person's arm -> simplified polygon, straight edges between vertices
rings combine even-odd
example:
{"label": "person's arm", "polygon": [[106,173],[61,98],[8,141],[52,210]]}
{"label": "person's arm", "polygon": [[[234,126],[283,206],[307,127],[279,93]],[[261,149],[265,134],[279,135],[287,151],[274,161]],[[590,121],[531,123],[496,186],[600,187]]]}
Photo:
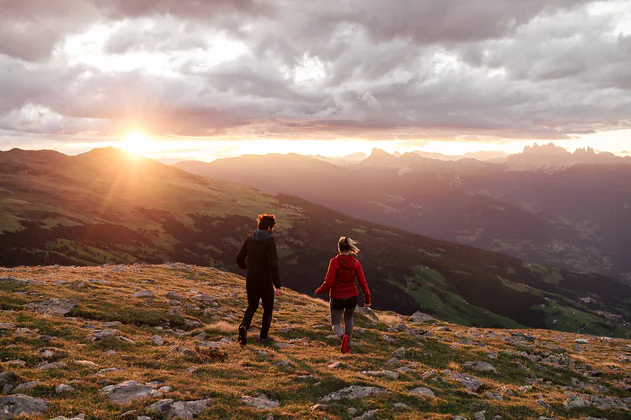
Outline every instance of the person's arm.
{"label": "person's arm", "polygon": [[279,266],[276,245],[273,239],[267,244],[266,256],[267,260],[267,267],[269,275],[274,285],[277,290],[281,289],[281,286],[279,274]]}
{"label": "person's arm", "polygon": [[332,287],[335,280],[336,274],[337,264],[335,259],[332,259],[329,264],[325,278],[324,282],[315,292],[316,295],[327,293]]}
{"label": "person's arm", "polygon": [[361,289],[363,293],[365,306],[370,306],[372,302],[371,298],[371,294],[367,284],[366,278],[363,269],[358,259],[357,262],[357,278]]}
{"label": "person's arm", "polygon": [[247,237],[237,255],[236,260],[237,263],[239,267],[243,269],[247,269],[247,264],[246,260],[247,254]]}

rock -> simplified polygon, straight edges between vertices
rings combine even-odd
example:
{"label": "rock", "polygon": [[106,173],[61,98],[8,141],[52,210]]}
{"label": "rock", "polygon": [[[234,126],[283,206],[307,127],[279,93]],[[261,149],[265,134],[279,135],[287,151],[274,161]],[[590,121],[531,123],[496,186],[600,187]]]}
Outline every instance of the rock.
{"label": "rock", "polygon": [[64,369],[68,367],[66,363],[62,362],[54,362],[52,363],[47,363],[37,368],[37,370],[44,371],[44,370],[59,369]]}
{"label": "rock", "polygon": [[53,298],[46,301],[41,302],[37,303],[33,303],[26,305],[29,309],[34,310],[42,314],[49,315],[60,316],[64,316],[71,312],[77,304],[76,300],[61,299]]}
{"label": "rock", "polygon": [[15,395],[0,397],[0,419],[4,420],[13,418],[14,416],[23,415],[42,415],[48,410],[48,403],[40,398],[35,398],[20,394]]}
{"label": "rock", "polygon": [[551,407],[551,405],[544,400],[538,400],[537,399],[536,404],[546,409],[550,409]]}
{"label": "rock", "polygon": [[503,401],[503,396],[498,393],[489,391],[484,394],[486,398],[498,401]]}
{"label": "rock", "polygon": [[310,408],[310,411],[322,412],[327,410],[328,406],[324,404],[316,404]]}
{"label": "rock", "polygon": [[453,379],[457,381],[462,385],[469,391],[475,393],[484,386],[484,383],[468,375],[459,373],[449,376]]}
{"label": "rock", "polygon": [[15,330],[16,328],[17,327],[13,324],[9,323],[0,323],[0,330]]}
{"label": "rock", "polygon": [[398,358],[394,357],[390,358],[392,359],[387,360],[385,364],[388,365],[395,365],[400,364],[400,360]]}
{"label": "rock", "polygon": [[169,291],[166,295],[167,298],[177,300],[184,300],[184,297],[176,292],[174,291]]}
{"label": "rock", "polygon": [[421,375],[422,380],[423,379],[427,379],[435,375],[436,375],[436,371],[433,369],[430,370],[425,372]]}
{"label": "rock", "polygon": [[85,415],[81,414],[80,415],[73,417],[58,416],[50,419],[48,420],[83,420],[85,419]]}
{"label": "rock", "polygon": [[37,387],[37,386],[44,385],[40,382],[36,381],[29,381],[31,382],[27,382],[17,385],[13,390],[13,392],[19,393],[31,390]]}
{"label": "rock", "polygon": [[382,370],[378,371],[362,371],[361,373],[368,376],[377,377],[381,377],[395,380],[399,378],[400,374],[397,372],[395,372],[387,370]]}
{"label": "rock", "polygon": [[193,296],[191,299],[201,306],[212,306],[216,303],[217,299],[214,297],[210,295],[206,294],[198,294],[200,295]]}
{"label": "rock", "polygon": [[19,380],[18,376],[14,372],[8,371],[0,373],[0,389],[7,385],[15,385],[18,381]]}
{"label": "rock", "polygon": [[434,320],[434,318],[428,314],[418,311],[417,311],[409,318],[411,322],[418,323],[420,323]]}
{"label": "rock", "polygon": [[407,404],[398,402],[399,403],[395,403],[393,406],[397,408],[406,409],[410,408]]}
{"label": "rock", "polygon": [[291,348],[292,346],[291,344],[287,343],[275,343],[274,346],[279,349],[284,349]]}
{"label": "rock", "polygon": [[328,365],[327,367],[331,369],[336,369],[342,366],[342,363],[338,361],[337,361]]}
{"label": "rock", "polygon": [[400,359],[405,357],[406,353],[406,351],[405,347],[401,347],[392,353],[392,356]]}
{"label": "rock", "polygon": [[115,367],[113,368],[108,368],[102,369],[95,373],[95,375],[101,376],[106,374],[111,373],[122,371],[125,369],[119,367]]}
{"label": "rock", "polygon": [[155,295],[153,291],[149,290],[143,290],[135,293],[133,296],[139,298],[153,298]]}
{"label": "rock", "polygon": [[59,394],[64,393],[72,392],[75,390],[72,386],[65,384],[60,384],[55,386],[55,393]]}
{"label": "rock", "polygon": [[161,336],[155,335],[150,338],[150,339],[153,344],[157,346],[161,346],[165,344],[165,340]]}
{"label": "rock", "polygon": [[583,338],[578,338],[580,339],[576,339],[575,342],[579,344],[587,344],[589,343],[587,339]]}
{"label": "rock", "polygon": [[378,387],[351,385],[353,386],[346,387],[337,391],[327,395],[320,400],[325,402],[342,400],[343,399],[356,399],[365,398],[390,392],[385,389]]}
{"label": "rock", "polygon": [[92,362],[93,361],[80,360],[79,361],[75,361],[74,363],[84,367],[97,367],[96,363]]}
{"label": "rock", "polygon": [[411,394],[419,396],[436,397],[435,393],[430,389],[428,388],[423,387],[419,387],[413,389],[409,391]]}
{"label": "rock", "polygon": [[193,401],[175,401],[171,399],[164,399],[151,405],[146,408],[148,412],[165,415],[169,419],[193,418],[193,417],[201,415],[212,403],[212,399],[208,399]]}
{"label": "rock", "polygon": [[105,395],[109,401],[118,404],[127,404],[135,400],[152,396],[155,392],[152,388],[134,381],[126,381],[115,385],[107,386],[101,389],[101,393]]}
{"label": "rock", "polygon": [[574,394],[570,394],[565,400],[563,404],[565,408],[569,409],[578,408],[585,408],[590,406],[591,402],[587,399],[580,395]]}
{"label": "rock", "polygon": [[260,394],[258,397],[242,396],[242,400],[246,405],[254,407],[261,409],[271,409],[279,407],[280,403],[277,401],[272,400],[263,394]]}
{"label": "rock", "polygon": [[476,412],[473,417],[473,420],[484,420],[486,419],[485,414],[486,414],[486,410],[481,410],[483,411]]}
{"label": "rock", "polygon": [[407,373],[411,371],[412,371],[412,369],[406,366],[403,366],[398,368],[397,367],[396,371],[403,374]]}
{"label": "rock", "polygon": [[474,370],[480,372],[491,372],[497,374],[499,373],[496,370],[493,366],[486,362],[465,362],[463,366],[464,368]]}
{"label": "rock", "polygon": [[101,323],[102,327],[105,328],[111,328],[115,327],[122,326],[122,323],[119,321],[113,321],[109,322],[105,322]]}
{"label": "rock", "polygon": [[353,408],[354,407],[349,407],[347,410],[348,413],[352,416],[353,416],[357,413],[357,409]]}
{"label": "rock", "polygon": [[91,332],[89,336],[92,341],[99,341],[105,338],[110,337],[116,337],[120,336],[120,331],[115,329],[105,329],[103,330],[96,330],[92,332]]}
{"label": "rock", "polygon": [[364,420],[371,419],[375,418],[379,410],[380,409],[374,409],[372,410],[368,410],[367,412],[360,416],[354,418],[354,420]]}

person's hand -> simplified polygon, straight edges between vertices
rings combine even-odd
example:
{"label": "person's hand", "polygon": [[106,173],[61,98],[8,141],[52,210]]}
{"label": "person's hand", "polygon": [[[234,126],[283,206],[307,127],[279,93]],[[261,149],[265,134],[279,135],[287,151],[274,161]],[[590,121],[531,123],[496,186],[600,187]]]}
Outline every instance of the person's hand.
{"label": "person's hand", "polygon": [[277,296],[281,296],[283,294],[282,289],[275,289],[275,295]]}

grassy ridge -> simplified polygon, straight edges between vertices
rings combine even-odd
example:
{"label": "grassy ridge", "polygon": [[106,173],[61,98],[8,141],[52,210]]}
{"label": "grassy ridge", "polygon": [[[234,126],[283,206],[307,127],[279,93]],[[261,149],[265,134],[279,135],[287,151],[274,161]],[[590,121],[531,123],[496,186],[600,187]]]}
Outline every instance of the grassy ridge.
{"label": "grassy ridge", "polygon": [[[426,418],[451,419],[455,414],[469,418],[484,409],[488,419],[499,413],[504,419],[522,419],[542,416],[565,418],[604,417],[611,420],[629,418],[627,394],[631,383],[631,340],[607,339],[543,330],[499,330],[471,328],[435,321],[415,325],[394,312],[378,312],[379,323],[356,315],[356,330],[351,355],[339,354],[339,339],[330,339],[326,303],[289,290],[278,300],[271,334],[287,347],[260,344],[253,340],[242,350],[233,339],[245,302],[243,277],[210,268],[175,264],[89,267],[44,267],[0,269],[1,323],[10,323],[15,327],[0,330],[0,370],[16,372],[20,383],[36,381],[37,385],[24,393],[47,400],[51,405],[43,418],[84,413],[88,419],[113,419],[132,409],[137,415],[150,414],[146,407],[162,398],[187,401],[212,398],[212,404],[204,413],[203,418],[267,418],[270,412],[275,419],[310,418],[349,419],[377,409],[377,418]],[[99,390],[128,380],[171,387],[160,396],[151,396],[123,405],[112,404]],[[323,412],[311,410],[326,395],[352,385],[380,387],[390,392],[377,397],[327,402]],[[78,303],[66,317],[40,315],[26,305],[51,298],[73,299]],[[244,405],[243,396],[260,396],[279,402],[279,408],[263,410]],[[478,392],[469,392],[452,376],[463,372],[484,384]],[[587,408],[571,409],[563,407],[569,393],[596,400]],[[113,336],[96,342],[90,339],[95,332],[107,328],[118,330],[129,342]],[[499,373],[470,371],[465,365],[470,361],[490,363]],[[386,369],[399,374],[396,379],[370,377],[362,372]],[[420,386],[430,389],[436,397],[418,397],[409,391]],[[65,367],[45,371],[37,368],[52,362],[65,362]],[[74,391],[58,394],[53,389],[61,383],[73,386]],[[133,295],[140,290],[152,290],[154,298],[138,298]],[[600,397],[619,403],[619,408],[606,408]],[[158,334],[167,343],[155,346],[149,339]],[[206,300],[195,298],[201,294],[213,297]]]}

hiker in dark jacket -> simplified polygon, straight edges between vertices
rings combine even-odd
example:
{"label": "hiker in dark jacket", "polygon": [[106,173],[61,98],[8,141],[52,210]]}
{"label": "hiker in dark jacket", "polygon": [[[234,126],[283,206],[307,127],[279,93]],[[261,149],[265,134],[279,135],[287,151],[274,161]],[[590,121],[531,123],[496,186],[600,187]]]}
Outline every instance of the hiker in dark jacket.
{"label": "hiker in dark jacket", "polygon": [[249,328],[254,314],[257,310],[261,298],[263,305],[263,313],[262,326],[260,332],[259,341],[264,342],[273,341],[268,335],[272,319],[274,299],[274,294],[281,295],[281,289],[278,260],[275,242],[272,235],[276,223],[275,216],[270,214],[260,214],[257,219],[258,229],[246,239],[237,255],[237,263],[241,269],[247,269],[246,282],[248,305],[238,331],[238,338],[240,345],[246,346],[247,331]]}
{"label": "hiker in dark jacket", "polygon": [[[358,281],[364,296],[364,306],[368,308],[371,306],[371,296],[361,264],[356,258],[356,254],[360,251],[353,240],[347,237],[341,237],[338,242],[338,255],[331,260],[323,284],[315,291],[316,295],[322,294],[329,291],[330,299],[331,324],[333,330],[341,339],[341,353],[350,353],[350,342],[353,330],[353,316],[358,300],[358,292],[355,281]],[[344,327],[341,327],[342,315],[344,319]]]}

